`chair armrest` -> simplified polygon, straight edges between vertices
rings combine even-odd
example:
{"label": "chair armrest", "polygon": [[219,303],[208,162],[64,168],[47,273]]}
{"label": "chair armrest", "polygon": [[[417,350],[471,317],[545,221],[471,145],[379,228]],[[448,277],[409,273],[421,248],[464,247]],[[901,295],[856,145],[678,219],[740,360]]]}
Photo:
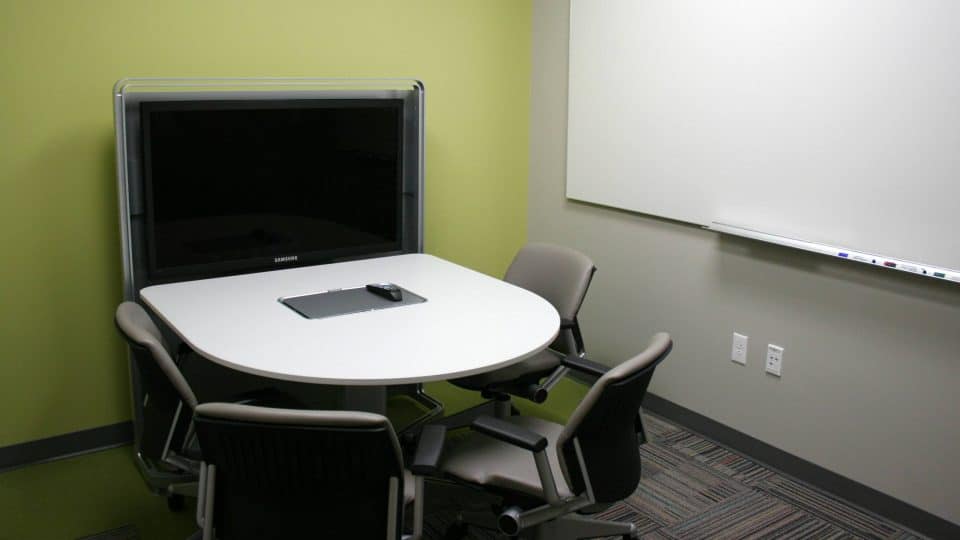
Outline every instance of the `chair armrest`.
{"label": "chair armrest", "polygon": [[610,368],[606,366],[579,356],[574,354],[569,354],[561,360],[561,364],[576,371],[599,378],[603,376]]}
{"label": "chair armrest", "polygon": [[420,436],[410,468],[410,471],[415,475],[422,476],[438,474],[438,464],[443,450],[446,433],[446,427],[441,425],[427,425],[422,428]]}
{"label": "chair armrest", "polygon": [[545,449],[548,441],[544,436],[502,420],[488,416],[482,416],[473,421],[470,427],[474,430],[509,444],[534,452],[539,452]]}

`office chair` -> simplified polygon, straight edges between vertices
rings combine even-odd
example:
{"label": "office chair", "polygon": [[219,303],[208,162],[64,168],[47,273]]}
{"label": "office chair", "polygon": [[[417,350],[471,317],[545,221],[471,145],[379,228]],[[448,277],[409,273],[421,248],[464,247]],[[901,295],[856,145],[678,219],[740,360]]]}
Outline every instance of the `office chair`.
{"label": "office chair", "polygon": [[[194,420],[204,460],[197,519],[204,540],[230,540],[288,538],[385,538],[392,540],[421,537],[422,531],[423,499],[423,474],[435,473],[446,430],[441,426],[428,426],[423,429],[410,472],[405,471],[399,441],[387,417],[371,413],[348,411],[311,411],[267,408],[238,404],[210,403],[197,406]],[[402,536],[404,505],[413,501],[413,536]]]}
{"label": "office chair", "polygon": [[182,508],[184,495],[195,496],[200,465],[198,453],[189,447],[192,439],[191,416],[199,401],[180,371],[159,329],[140,305],[128,301],[120,304],[115,313],[115,324],[131,349],[130,364],[134,402],[143,406],[134,408],[134,439],[135,459],[142,476],[151,490],[166,497],[172,511]]}
{"label": "office chair", "polygon": [[537,539],[573,539],[612,536],[633,537],[637,532],[634,524],[593,519],[585,516],[628,496],[637,488],[640,478],[640,458],[635,429],[635,417],[656,367],[672,350],[672,340],[667,333],[654,335],[645,351],[611,369],[575,355],[568,355],[563,361],[565,366],[592,376],[600,376],[563,426],[533,417],[515,416],[504,419],[481,417],[471,424],[472,431],[464,438],[450,440],[440,462],[440,470],[445,476],[503,497],[503,505],[498,514],[491,512],[482,517],[463,514],[463,520],[498,529],[506,535]]}
{"label": "office chair", "polygon": [[[143,406],[134,408],[134,439],[135,459],[142,476],[151,491],[166,496],[169,509],[176,511],[183,508],[184,496],[195,497],[197,493],[200,467],[200,455],[193,432],[192,417],[199,400],[182,372],[159,328],[139,304],[128,301],[120,304],[115,313],[115,324],[130,347],[133,402]],[[302,407],[300,401],[267,387],[229,397],[233,401],[291,407]]]}
{"label": "office chair", "polygon": [[[571,248],[541,243],[529,243],[518,252],[504,276],[504,281],[534,292],[551,303],[560,315],[561,323],[559,335],[548,349],[520,362],[495,371],[449,381],[460,388],[479,391],[491,401],[439,421],[449,428],[465,426],[480,415],[491,414],[504,419],[512,413],[511,394],[538,403],[545,401],[551,388],[567,373],[560,361],[565,354],[585,355],[584,344],[577,316],[596,269],[592,261],[585,255]],[[497,336],[488,336],[490,340]]]}

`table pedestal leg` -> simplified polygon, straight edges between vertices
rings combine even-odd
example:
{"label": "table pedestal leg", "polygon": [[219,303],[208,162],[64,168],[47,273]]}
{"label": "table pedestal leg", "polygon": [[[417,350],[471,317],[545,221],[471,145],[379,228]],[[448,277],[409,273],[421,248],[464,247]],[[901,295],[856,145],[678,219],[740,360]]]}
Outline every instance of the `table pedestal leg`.
{"label": "table pedestal leg", "polygon": [[384,415],[386,414],[386,388],[382,386],[345,386],[343,390],[341,402],[341,408],[344,410],[351,410],[369,412]]}

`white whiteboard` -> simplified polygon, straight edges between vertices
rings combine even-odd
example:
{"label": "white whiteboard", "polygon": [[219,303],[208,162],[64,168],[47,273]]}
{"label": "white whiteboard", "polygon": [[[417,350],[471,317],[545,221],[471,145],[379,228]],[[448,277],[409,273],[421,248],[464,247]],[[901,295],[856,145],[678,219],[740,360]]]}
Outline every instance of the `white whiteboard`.
{"label": "white whiteboard", "polygon": [[718,222],[960,270],[960,245],[956,216],[960,206],[960,0],[571,0],[567,177],[567,197],[700,224]]}

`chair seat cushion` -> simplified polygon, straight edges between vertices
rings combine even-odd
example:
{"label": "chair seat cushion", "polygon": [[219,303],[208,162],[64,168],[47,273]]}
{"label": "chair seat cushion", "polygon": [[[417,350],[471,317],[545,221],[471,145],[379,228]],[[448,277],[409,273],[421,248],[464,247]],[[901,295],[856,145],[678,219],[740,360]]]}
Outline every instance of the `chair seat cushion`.
{"label": "chair seat cushion", "polygon": [[454,384],[463,388],[480,391],[490,386],[515,382],[524,377],[545,376],[558,367],[562,356],[558,353],[549,349],[545,349],[528,358],[515,364],[496,370],[450,381]]}
{"label": "chair seat cushion", "polygon": [[[515,491],[545,500],[542,487],[532,452],[500,441],[480,433],[470,431],[460,436],[448,438],[439,467],[445,473],[466,482],[482,486]],[[573,496],[561,471],[557,456],[556,443],[563,426],[533,417],[515,416],[504,420],[542,435],[548,439],[546,451],[560,497]]]}

